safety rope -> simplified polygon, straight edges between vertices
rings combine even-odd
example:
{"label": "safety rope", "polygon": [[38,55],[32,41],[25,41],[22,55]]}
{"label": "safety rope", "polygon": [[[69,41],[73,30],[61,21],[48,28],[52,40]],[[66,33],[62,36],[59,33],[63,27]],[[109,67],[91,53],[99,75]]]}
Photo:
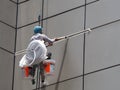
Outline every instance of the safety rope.
{"label": "safety rope", "polygon": [[[88,33],[92,31],[89,27],[88,29],[84,30],[71,34],[67,35],[68,36],[63,36],[63,39],[56,42],[55,43],[61,42],[63,40],[67,38],[73,37],[81,34]],[[16,56],[21,54],[25,54],[26,50],[27,49],[22,49],[24,50],[17,51],[15,54]]]}
{"label": "safety rope", "polygon": [[[37,71],[37,75],[36,86],[36,90],[39,90],[40,84],[40,63],[38,63]],[[40,15],[38,16],[39,26],[42,24],[43,26],[43,21],[41,21],[41,16]]]}

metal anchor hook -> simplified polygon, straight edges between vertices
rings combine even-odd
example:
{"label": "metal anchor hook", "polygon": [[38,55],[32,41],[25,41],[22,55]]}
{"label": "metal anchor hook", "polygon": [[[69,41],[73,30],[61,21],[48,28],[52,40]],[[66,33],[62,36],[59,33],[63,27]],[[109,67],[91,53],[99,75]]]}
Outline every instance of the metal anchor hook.
{"label": "metal anchor hook", "polygon": [[38,17],[39,25],[40,27],[41,20],[41,16],[40,15]]}

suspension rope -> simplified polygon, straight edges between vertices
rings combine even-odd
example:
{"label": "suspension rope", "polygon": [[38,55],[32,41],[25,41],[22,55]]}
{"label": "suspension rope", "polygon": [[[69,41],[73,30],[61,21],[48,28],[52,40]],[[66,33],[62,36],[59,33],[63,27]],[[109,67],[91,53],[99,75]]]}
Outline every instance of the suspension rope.
{"label": "suspension rope", "polygon": [[37,64],[37,68],[36,66],[37,71],[36,82],[36,90],[39,90],[40,86],[40,64]]}
{"label": "suspension rope", "polygon": [[[63,38],[63,39],[56,42],[54,43],[57,43],[67,38],[68,38],[82,34],[86,33],[90,33],[92,31],[89,27],[88,29],[84,30],[71,34],[70,34],[66,36],[65,36],[59,38]],[[16,56],[21,54],[25,54],[26,50],[27,49],[22,49],[24,50],[17,51],[15,54]]]}
{"label": "suspension rope", "polygon": [[[36,90],[40,90],[39,89],[41,86],[41,76],[40,78],[41,74],[41,67],[39,62],[38,67],[38,73],[37,80],[36,85],[37,83],[36,88]],[[44,0],[42,0],[42,18],[39,14],[38,21],[39,19],[39,27],[41,24],[42,29],[43,27],[43,21],[44,9]]]}
{"label": "suspension rope", "polygon": [[[40,84],[40,63],[38,63],[38,65],[37,69],[38,67],[37,71],[37,75],[36,86],[36,90],[39,90]],[[41,21],[41,17],[40,14],[38,18],[39,22],[39,27],[41,25],[43,21]]]}

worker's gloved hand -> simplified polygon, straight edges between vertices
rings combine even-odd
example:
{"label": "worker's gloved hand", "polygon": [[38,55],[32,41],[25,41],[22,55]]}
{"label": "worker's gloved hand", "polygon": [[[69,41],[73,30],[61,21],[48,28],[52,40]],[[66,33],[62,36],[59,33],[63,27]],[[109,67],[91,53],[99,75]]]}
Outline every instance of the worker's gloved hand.
{"label": "worker's gloved hand", "polygon": [[55,41],[57,41],[67,38],[64,36],[62,37],[55,38]]}
{"label": "worker's gloved hand", "polygon": [[55,38],[55,41],[59,41],[60,39],[59,38]]}
{"label": "worker's gloved hand", "polygon": [[49,43],[48,46],[52,46],[53,44],[54,43]]}

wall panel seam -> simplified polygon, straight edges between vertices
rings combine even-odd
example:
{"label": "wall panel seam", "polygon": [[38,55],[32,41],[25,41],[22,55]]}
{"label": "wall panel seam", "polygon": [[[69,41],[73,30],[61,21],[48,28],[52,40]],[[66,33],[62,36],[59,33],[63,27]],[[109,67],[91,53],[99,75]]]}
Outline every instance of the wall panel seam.
{"label": "wall panel seam", "polygon": [[[42,19],[40,20],[42,21],[47,20],[53,18],[57,16],[59,16],[68,12],[79,9],[85,6],[84,4],[79,6],[78,6],[68,10],[58,13],[54,15],[49,16]],[[20,29],[27,26],[34,24],[39,22],[39,20],[34,22],[21,26],[19,26],[18,29]],[[96,0],[91,2],[90,2],[85,5],[87,5],[92,4],[99,1],[100,0]]]}

